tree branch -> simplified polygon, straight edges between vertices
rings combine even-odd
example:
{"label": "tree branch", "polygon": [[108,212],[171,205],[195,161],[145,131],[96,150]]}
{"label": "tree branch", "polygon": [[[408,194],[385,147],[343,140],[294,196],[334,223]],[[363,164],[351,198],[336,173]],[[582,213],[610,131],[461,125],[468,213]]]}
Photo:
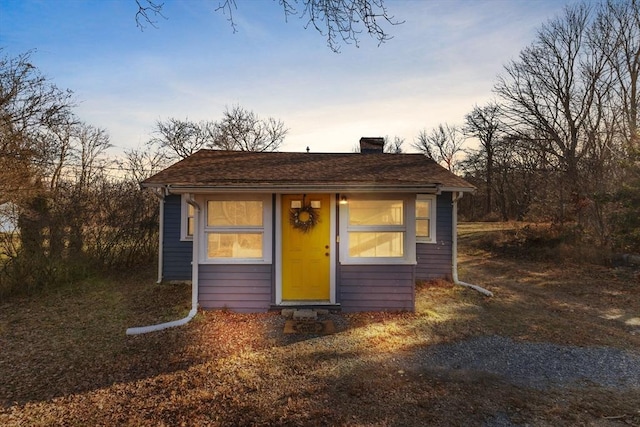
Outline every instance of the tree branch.
{"label": "tree branch", "polygon": [[135,15],[136,25],[143,31],[145,28],[145,22],[155,28],[157,28],[157,20],[154,19],[159,16],[165,19],[167,19],[162,13],[162,9],[165,3],[156,3],[151,0],[135,0],[138,10]]}

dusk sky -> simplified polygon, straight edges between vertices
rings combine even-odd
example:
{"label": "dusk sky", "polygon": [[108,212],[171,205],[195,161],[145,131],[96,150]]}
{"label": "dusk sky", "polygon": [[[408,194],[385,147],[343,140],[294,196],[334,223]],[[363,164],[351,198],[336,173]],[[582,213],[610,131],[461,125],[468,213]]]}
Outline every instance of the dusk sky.
{"label": "dusk sky", "polygon": [[482,105],[492,98],[492,87],[503,66],[534,39],[536,30],[546,21],[561,13],[567,2],[558,0],[436,1],[387,1],[388,10],[403,25],[383,27],[394,38],[378,47],[377,42],[362,33],[359,47],[344,44],[339,55],[328,49],[325,38],[312,28],[304,29],[305,21],[290,17],[287,22],[277,0],[237,0],[238,9],[233,11],[237,29],[235,35],[225,15],[215,11],[219,0],[165,0],[163,12],[167,19],[158,18],[157,28],[148,27],[142,32],[135,24],[136,4],[134,0],[0,0],[0,44],[2,55],[12,57],[33,49],[32,63],[58,87],[72,90],[79,104],[75,111],[82,121],[108,130],[116,154],[124,148],[141,147],[149,138],[156,121],[171,117],[194,120],[219,120],[226,106],[240,105],[265,118],[271,116],[283,121],[290,130],[281,151],[302,151],[308,146],[315,152],[352,152],[361,136],[404,137],[406,150],[423,128],[429,130],[441,123],[460,124],[475,104]]}

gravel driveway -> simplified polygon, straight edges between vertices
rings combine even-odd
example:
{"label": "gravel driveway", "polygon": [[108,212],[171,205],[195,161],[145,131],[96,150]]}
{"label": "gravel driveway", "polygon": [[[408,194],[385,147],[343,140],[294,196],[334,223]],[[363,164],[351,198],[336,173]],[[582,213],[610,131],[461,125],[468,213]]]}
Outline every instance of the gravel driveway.
{"label": "gravel driveway", "polygon": [[411,364],[419,369],[455,372],[471,372],[495,375],[506,381],[515,385],[538,389],[561,387],[578,387],[592,385],[615,388],[640,388],[640,353],[631,352],[607,347],[585,347],[565,346],[547,343],[520,342],[501,336],[484,336],[454,343],[432,346],[419,350],[411,359]]}

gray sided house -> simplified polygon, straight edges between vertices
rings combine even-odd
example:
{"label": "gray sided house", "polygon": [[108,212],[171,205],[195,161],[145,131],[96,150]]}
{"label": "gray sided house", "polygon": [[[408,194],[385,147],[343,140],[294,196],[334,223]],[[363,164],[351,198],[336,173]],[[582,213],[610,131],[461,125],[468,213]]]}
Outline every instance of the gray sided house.
{"label": "gray sided house", "polygon": [[226,308],[240,312],[261,312],[277,307],[318,307],[339,308],[344,311],[414,310],[415,281],[437,278],[451,278],[453,274],[455,202],[463,193],[473,191],[471,185],[421,154],[383,154],[380,148],[381,138],[362,138],[362,153],[320,153],[246,152],[202,150],[142,182],[143,187],[155,189],[162,198],[160,229],[159,281],[188,280],[197,285],[197,302],[204,309]]}

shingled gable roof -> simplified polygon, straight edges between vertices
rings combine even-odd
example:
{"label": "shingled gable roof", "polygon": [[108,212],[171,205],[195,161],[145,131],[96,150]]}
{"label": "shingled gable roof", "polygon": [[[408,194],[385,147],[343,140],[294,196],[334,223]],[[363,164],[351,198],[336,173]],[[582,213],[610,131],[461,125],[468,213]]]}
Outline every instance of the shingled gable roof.
{"label": "shingled gable roof", "polygon": [[460,191],[471,191],[475,188],[463,179],[451,173],[422,154],[384,154],[326,153],[258,152],[207,150],[200,150],[189,157],[180,161],[142,182],[143,187],[163,187],[168,186],[176,190],[182,189],[255,189],[260,190],[285,188],[290,189],[339,189],[343,190],[372,189],[420,189],[436,191],[440,189],[454,189]]}

